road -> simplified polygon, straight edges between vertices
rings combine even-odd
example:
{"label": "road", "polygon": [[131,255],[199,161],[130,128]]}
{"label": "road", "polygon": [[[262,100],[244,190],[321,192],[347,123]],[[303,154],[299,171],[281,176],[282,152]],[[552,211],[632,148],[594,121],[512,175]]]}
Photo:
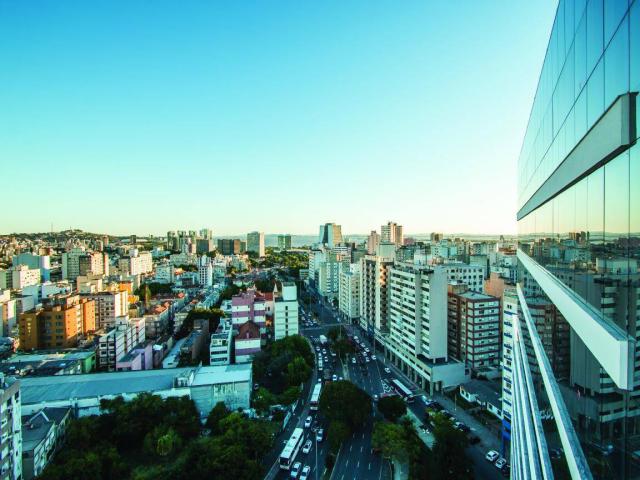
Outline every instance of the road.
{"label": "road", "polygon": [[[367,375],[363,375],[360,368],[349,363],[348,370],[344,377],[349,379],[371,395],[384,393],[382,382],[397,378],[410,387],[418,397],[412,404],[407,405],[418,419],[422,419],[425,407],[419,398],[427,393],[415,385],[380,352],[376,352],[375,348],[365,337],[359,327],[338,321],[337,312],[329,306],[315,302],[311,310],[317,313],[321,321],[319,329],[327,329],[331,326],[342,325],[348,331],[355,335],[368,346],[373,354],[378,353],[376,361],[372,361],[366,364]],[[479,444],[469,446],[466,453],[473,462],[474,478],[482,480],[495,480],[504,478],[498,470],[484,458],[487,451],[491,449],[499,450],[499,440],[489,430],[460,408],[456,409],[450,398],[437,394],[433,398],[442,405],[460,421],[470,426],[474,434],[482,440]],[[349,460],[350,468],[341,457],[346,445],[342,450],[331,478],[339,480],[354,478],[380,478],[376,476],[359,476],[353,468],[354,463]],[[390,368],[391,373],[385,373],[384,367]]]}

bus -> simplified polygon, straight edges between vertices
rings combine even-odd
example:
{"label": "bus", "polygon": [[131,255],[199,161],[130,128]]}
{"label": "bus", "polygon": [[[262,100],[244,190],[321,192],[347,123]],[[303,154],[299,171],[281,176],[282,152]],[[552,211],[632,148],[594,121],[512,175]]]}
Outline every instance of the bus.
{"label": "bus", "polygon": [[316,384],[313,390],[310,403],[310,409],[313,410],[318,410],[319,401],[321,392],[322,384],[323,383],[316,383]]}
{"label": "bus", "polygon": [[412,391],[397,379],[392,379],[391,383],[395,391],[408,403],[413,403],[413,395]]}
{"label": "bus", "polygon": [[289,470],[293,464],[296,456],[304,440],[304,428],[295,428],[292,435],[286,444],[279,458],[280,469]]}

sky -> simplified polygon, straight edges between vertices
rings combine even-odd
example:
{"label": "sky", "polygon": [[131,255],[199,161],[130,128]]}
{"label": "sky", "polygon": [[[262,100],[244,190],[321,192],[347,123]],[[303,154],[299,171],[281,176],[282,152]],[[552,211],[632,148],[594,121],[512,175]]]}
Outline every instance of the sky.
{"label": "sky", "polygon": [[409,234],[435,231],[497,234],[515,232],[516,165],[555,12],[556,1],[471,0],[445,1],[260,1],[53,1],[28,2],[0,0],[0,171],[3,199],[0,203],[0,233],[74,229],[115,234],[164,234],[166,230],[212,228],[215,234],[239,234],[254,230],[310,234],[326,221],[341,224],[344,233],[366,233],[393,219]]}

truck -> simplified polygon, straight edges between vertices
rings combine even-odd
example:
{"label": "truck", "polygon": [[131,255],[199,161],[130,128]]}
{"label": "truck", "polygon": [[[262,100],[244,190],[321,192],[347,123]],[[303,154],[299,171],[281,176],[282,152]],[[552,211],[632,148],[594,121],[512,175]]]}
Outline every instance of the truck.
{"label": "truck", "polygon": [[320,335],[319,337],[321,345],[326,345],[328,341],[327,337],[324,335]]}

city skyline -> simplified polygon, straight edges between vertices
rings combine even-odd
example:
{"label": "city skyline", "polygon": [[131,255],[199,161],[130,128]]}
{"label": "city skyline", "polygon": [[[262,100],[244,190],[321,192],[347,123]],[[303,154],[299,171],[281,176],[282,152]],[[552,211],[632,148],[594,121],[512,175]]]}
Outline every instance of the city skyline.
{"label": "city skyline", "polygon": [[[552,1],[527,4],[466,2],[462,5],[406,3],[402,11],[386,4],[314,5],[290,4],[277,8],[156,3],[152,9],[142,3],[128,2],[126,11],[114,4],[96,5],[0,3],[0,51],[7,74],[0,90],[0,156],[6,159],[6,177],[28,179],[45,173],[48,188],[13,181],[6,185],[6,198],[20,198],[20,206],[4,213],[2,231],[30,232],[47,230],[51,224],[93,231],[160,233],[172,225],[199,224],[209,215],[230,234],[245,230],[314,232],[317,214],[336,219],[362,233],[390,217],[414,231],[515,233],[515,166],[556,4]],[[106,196],[134,203],[139,214],[123,216]],[[331,178],[350,179],[337,189],[328,185]],[[451,196],[449,179],[457,187]]]}

